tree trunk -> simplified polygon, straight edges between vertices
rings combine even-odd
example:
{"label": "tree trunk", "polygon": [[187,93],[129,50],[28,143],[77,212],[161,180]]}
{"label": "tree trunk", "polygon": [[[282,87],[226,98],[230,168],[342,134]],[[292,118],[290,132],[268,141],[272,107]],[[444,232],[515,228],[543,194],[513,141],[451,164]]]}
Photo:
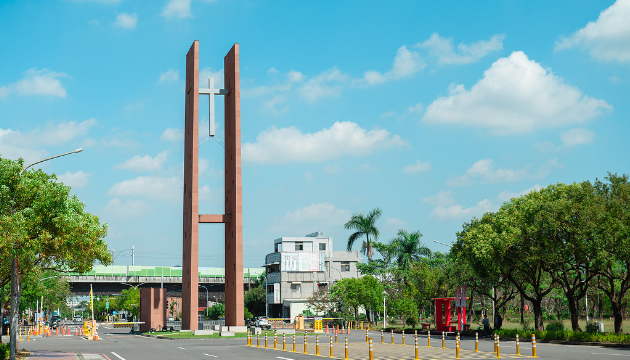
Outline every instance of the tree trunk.
{"label": "tree trunk", "polygon": [[471,290],[470,301],[470,308],[467,314],[467,323],[471,323],[472,321],[472,316],[474,312],[474,298],[473,293]]}
{"label": "tree trunk", "polygon": [[579,325],[579,301],[576,297],[571,295],[572,296],[567,295],[567,300],[568,300],[571,322],[572,330],[575,331],[582,331]]}
{"label": "tree trunk", "polygon": [[622,329],[623,321],[623,306],[615,301],[614,302],[611,298],[611,309],[613,313],[614,321],[614,330],[617,334],[621,333]]}
{"label": "tree trunk", "polygon": [[538,331],[544,331],[543,317],[542,308],[542,300],[531,300],[532,305],[535,319],[535,330]]}
{"label": "tree trunk", "polygon": [[522,325],[524,322],[524,312],[525,302],[523,297],[521,293],[520,298],[520,321]]}

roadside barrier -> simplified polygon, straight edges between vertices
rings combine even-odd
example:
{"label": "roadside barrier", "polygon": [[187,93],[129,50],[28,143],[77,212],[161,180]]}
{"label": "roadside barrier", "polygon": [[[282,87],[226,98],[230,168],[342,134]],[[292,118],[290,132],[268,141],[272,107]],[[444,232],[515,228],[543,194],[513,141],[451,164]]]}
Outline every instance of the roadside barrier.
{"label": "roadside barrier", "polygon": [[405,332],[403,328],[402,333],[402,345],[405,345]]}
{"label": "roadside barrier", "polygon": [[394,344],[394,334],[392,329],[391,334],[391,344]]}
{"label": "roadside barrier", "polygon": [[384,337],[383,330],[381,330],[381,342],[383,345],[384,341]]}
{"label": "roadside barrier", "polygon": [[445,346],[445,333],[443,330],[442,335],[442,349],[443,349],[447,348]]}
{"label": "roadside barrier", "polygon": [[348,340],[346,336],[345,341],[345,353],[344,360],[349,360],[348,355]]}
{"label": "roadside barrier", "polygon": [[500,353],[500,339],[498,335],[497,336],[497,345],[496,358],[501,358]]}
{"label": "roadside barrier", "polygon": [[330,356],[328,357],[333,358],[333,340],[331,335],[330,340]]}
{"label": "roadside barrier", "polygon": [[335,334],[335,343],[337,343],[338,332],[338,328],[337,331]]}
{"label": "roadside barrier", "polygon": [[365,333],[366,337],[366,344],[368,341],[368,330],[366,330],[366,335]]}
{"label": "roadside barrier", "polygon": [[261,335],[257,334],[257,347],[260,347],[260,336]]}
{"label": "roadside barrier", "polygon": [[516,354],[514,355],[521,355],[520,352],[519,340],[519,336],[520,335],[516,334]]}
{"label": "roadside barrier", "polygon": [[537,354],[536,343],[535,335],[533,333],[532,335],[532,357],[534,358],[538,358]]}
{"label": "roadside barrier", "polygon": [[456,340],[456,358],[454,359],[460,359],[460,345],[459,338],[457,335]]}
{"label": "roadside barrier", "polygon": [[273,349],[276,350],[277,348],[277,335],[275,329],[274,332],[274,345]]}
{"label": "roadside barrier", "polygon": [[286,351],[286,335],[287,334],[283,333],[283,349],[281,350]]}
{"label": "roadside barrier", "polygon": [[307,354],[307,335],[305,332],[304,337],[304,354]]}
{"label": "roadside barrier", "polygon": [[293,348],[292,352],[296,352],[296,336],[297,335],[293,334]]}
{"label": "roadside barrier", "polygon": [[497,349],[497,336],[498,335],[494,334],[494,351],[492,351],[496,353]]}
{"label": "roadside barrier", "polygon": [[418,341],[417,336],[416,334],[415,341],[415,356],[414,360],[419,360],[418,353]]}
{"label": "roadside barrier", "polygon": [[476,332],[475,335],[475,348],[474,352],[479,352],[479,347],[478,336],[478,332]]}
{"label": "roadside barrier", "polygon": [[373,353],[373,348],[372,339],[369,339],[369,360],[374,360]]}
{"label": "roadside barrier", "polygon": [[317,335],[316,337],[316,354],[314,355],[318,356],[320,355],[319,348],[319,339]]}
{"label": "roadside barrier", "polygon": [[431,334],[429,329],[428,331],[428,343],[427,347],[431,347],[431,336],[430,338]]}

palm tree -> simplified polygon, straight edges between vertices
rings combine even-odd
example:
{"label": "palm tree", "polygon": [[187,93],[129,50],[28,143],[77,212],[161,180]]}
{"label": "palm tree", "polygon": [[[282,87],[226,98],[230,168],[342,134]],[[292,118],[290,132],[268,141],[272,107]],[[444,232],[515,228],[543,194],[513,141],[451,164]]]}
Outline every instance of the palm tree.
{"label": "palm tree", "polygon": [[375,225],[376,220],[381,216],[382,212],[381,208],[375,208],[366,215],[357,213],[353,215],[349,221],[344,225],[345,229],[357,230],[348,238],[347,251],[351,251],[353,245],[358,238],[364,236],[367,238],[363,242],[361,249],[361,254],[366,254],[369,260],[371,260],[373,253],[372,246],[372,242],[378,238],[379,232]]}
{"label": "palm tree", "polygon": [[391,255],[395,257],[400,270],[408,270],[415,261],[419,261],[423,257],[431,257],[431,250],[422,243],[420,239],[423,235],[418,231],[410,233],[402,229],[398,231],[398,236],[390,241],[390,245],[393,247]]}

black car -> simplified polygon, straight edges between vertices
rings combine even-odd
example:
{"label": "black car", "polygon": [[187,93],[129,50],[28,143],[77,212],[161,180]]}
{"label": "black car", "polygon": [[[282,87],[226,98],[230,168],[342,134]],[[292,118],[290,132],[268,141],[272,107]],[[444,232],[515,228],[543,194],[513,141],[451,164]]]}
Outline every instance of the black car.
{"label": "black car", "polygon": [[6,335],[10,326],[10,322],[8,318],[6,317],[4,317],[3,320],[3,324],[2,329],[3,335]]}

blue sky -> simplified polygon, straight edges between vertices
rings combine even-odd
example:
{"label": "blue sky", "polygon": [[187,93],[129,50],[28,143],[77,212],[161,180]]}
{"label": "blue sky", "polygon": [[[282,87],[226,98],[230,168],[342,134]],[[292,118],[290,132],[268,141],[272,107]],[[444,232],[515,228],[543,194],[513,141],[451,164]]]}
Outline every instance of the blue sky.
{"label": "blue sky", "polygon": [[[450,243],[463,223],[488,211],[496,211],[504,200],[549,184],[601,179],[609,172],[630,173],[628,158],[630,71],[630,1],[427,1],[399,2],[193,1],[70,0],[2,2],[0,8],[0,151],[3,157],[30,161],[82,147],[84,152],[41,164],[44,171],[56,173],[110,229],[106,241],[119,254],[135,245],[137,265],[181,265],[182,189],[185,55],[193,40],[199,40],[202,85],[212,76],[221,87],[223,58],[234,42],[240,44],[245,266],[260,267],[275,238],[321,231],[334,238],[334,250],[343,250],[350,232],[342,227],[353,213],[382,208],[380,241],[389,241],[400,228],[422,232],[424,242],[435,250],[448,250],[432,240]],[[223,148],[212,139],[201,146],[200,213],[222,213]],[[200,266],[223,266],[223,226],[200,224]],[[202,98],[200,143],[207,137],[207,99]],[[217,138],[222,140],[222,100],[217,98]],[[129,255],[116,257],[116,264],[130,264]]]}

